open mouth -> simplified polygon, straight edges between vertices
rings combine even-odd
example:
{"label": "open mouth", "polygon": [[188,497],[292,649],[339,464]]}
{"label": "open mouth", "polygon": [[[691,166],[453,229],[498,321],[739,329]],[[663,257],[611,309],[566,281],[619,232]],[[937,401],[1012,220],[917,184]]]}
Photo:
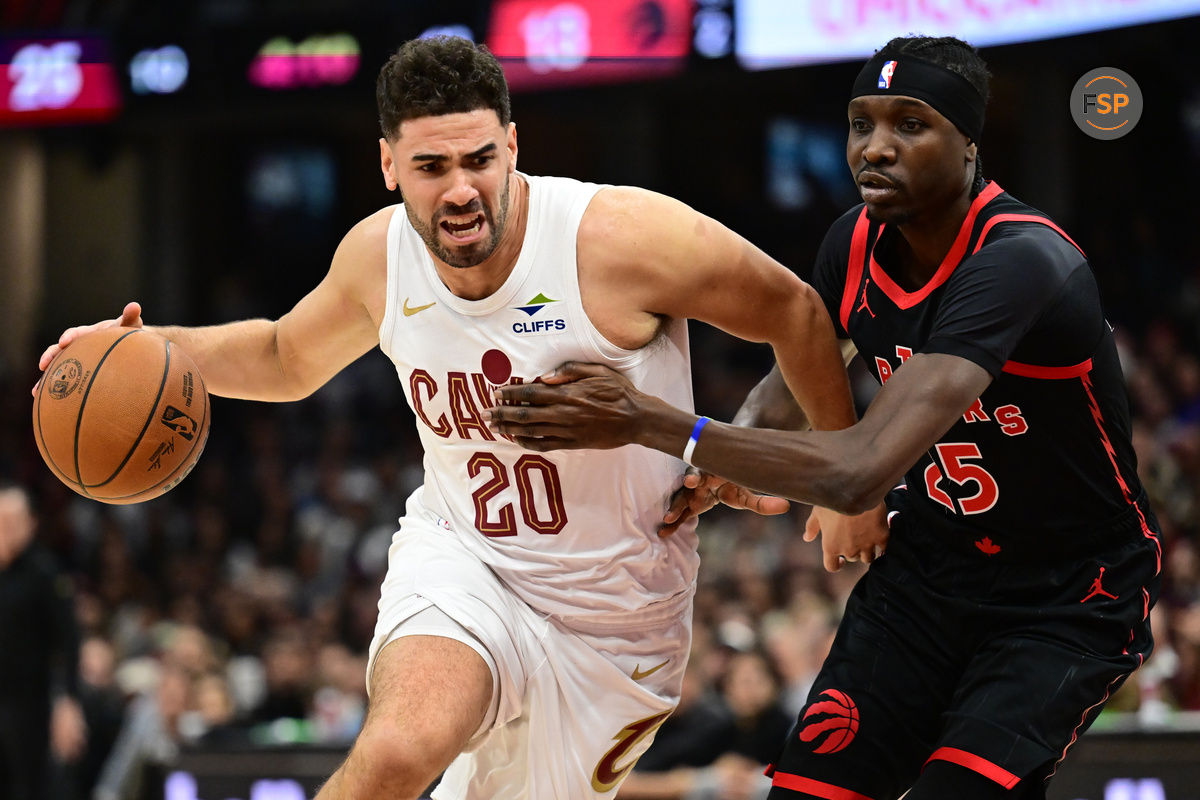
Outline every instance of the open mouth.
{"label": "open mouth", "polygon": [[464,242],[471,241],[481,233],[486,220],[485,216],[481,213],[465,218],[460,218],[456,220],[444,220],[440,222],[440,226],[453,240]]}
{"label": "open mouth", "polygon": [[861,197],[868,202],[881,200],[894,194],[897,190],[896,186],[889,178],[873,173],[864,173],[859,176],[858,181]]}

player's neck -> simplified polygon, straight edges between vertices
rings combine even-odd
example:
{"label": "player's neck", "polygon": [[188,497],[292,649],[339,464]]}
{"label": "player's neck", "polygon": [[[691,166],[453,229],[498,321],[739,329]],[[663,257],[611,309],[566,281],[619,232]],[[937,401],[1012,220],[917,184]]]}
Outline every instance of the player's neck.
{"label": "player's neck", "polygon": [[903,274],[904,281],[918,287],[925,285],[938,270],[954,243],[971,206],[970,194],[963,194],[947,208],[918,217],[897,226],[901,235],[897,240],[895,248],[898,265]]}
{"label": "player's neck", "polygon": [[527,226],[529,189],[525,179],[515,172],[510,178],[510,196],[509,215],[496,248],[488,258],[474,267],[464,269],[451,267],[434,258],[435,265],[442,281],[453,294],[468,300],[478,300],[489,296],[499,289],[514,269],[522,249]]}

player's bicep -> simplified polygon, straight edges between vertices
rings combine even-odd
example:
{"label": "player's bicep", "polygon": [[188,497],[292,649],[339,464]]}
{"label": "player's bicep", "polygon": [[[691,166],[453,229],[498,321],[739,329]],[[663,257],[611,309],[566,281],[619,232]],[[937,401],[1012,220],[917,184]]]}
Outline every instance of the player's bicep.
{"label": "player's bicep", "polygon": [[677,200],[659,194],[622,188],[605,190],[594,202],[597,221],[592,221],[603,238],[605,282],[620,289],[622,302],[634,304],[638,311],[663,317],[701,320],[749,341],[767,341],[770,333],[787,324],[788,305],[807,288],[798,277],[735,232]]}
{"label": "player's bicep", "polygon": [[789,328],[800,325],[808,314],[824,311],[815,292],[796,275],[739,235],[705,217],[702,226],[714,228],[707,235],[679,245],[675,250],[675,266],[658,297],[658,314],[702,320],[746,341],[766,342],[788,337]]}

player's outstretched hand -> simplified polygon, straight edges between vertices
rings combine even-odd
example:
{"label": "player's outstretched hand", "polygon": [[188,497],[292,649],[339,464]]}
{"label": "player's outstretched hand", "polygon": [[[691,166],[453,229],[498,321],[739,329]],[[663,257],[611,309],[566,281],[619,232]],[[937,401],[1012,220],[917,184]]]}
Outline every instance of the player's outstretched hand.
{"label": "player's outstretched hand", "polygon": [[804,540],[811,543],[820,535],[824,566],[829,572],[837,572],[844,563],[851,561],[871,562],[886,550],[889,537],[886,507],[882,505],[858,515],[844,515],[819,507],[814,507],[806,525]]}
{"label": "player's outstretched hand", "polygon": [[[49,346],[43,353],[38,362],[39,370],[44,372],[61,350],[65,349],[73,341],[80,336],[95,330],[116,326],[138,328],[143,326],[140,303],[130,302],[124,308],[119,317],[88,325],[72,327],[65,330],[60,336],[57,342]],[[41,383],[40,378],[38,382],[32,389],[32,394],[36,397],[37,390]]]}
{"label": "player's outstretched hand", "polygon": [[512,437],[522,447],[538,451],[565,449],[610,449],[637,441],[638,426],[644,423],[646,409],[663,401],[640,392],[621,374],[605,366],[575,362],[567,362],[532,383],[507,385],[497,389],[494,396],[497,404],[483,413],[492,431]]}
{"label": "player's outstretched hand", "polygon": [[683,486],[673,494],[670,506],[658,531],[660,537],[668,537],[690,519],[698,516],[720,503],[739,509],[749,510],[762,515],[776,515],[784,513],[790,508],[790,502],[783,498],[756,493],[716,475],[701,471],[694,467],[689,467],[685,474]]}

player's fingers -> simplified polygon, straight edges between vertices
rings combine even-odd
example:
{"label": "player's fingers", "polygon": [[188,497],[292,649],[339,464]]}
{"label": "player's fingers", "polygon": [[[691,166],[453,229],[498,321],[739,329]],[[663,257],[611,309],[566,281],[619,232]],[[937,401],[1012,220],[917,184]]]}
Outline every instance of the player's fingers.
{"label": "player's fingers", "polygon": [[829,572],[834,573],[838,572],[845,562],[843,557],[837,554],[823,552],[823,560],[825,569]]}
{"label": "player's fingers", "polygon": [[120,326],[125,327],[131,327],[140,328],[144,326],[141,317],[142,310],[140,305],[137,301],[126,304],[119,319]]}
{"label": "player's fingers", "polygon": [[811,513],[806,522],[803,538],[804,542],[812,542],[816,540],[820,533],[820,523],[816,513]]}
{"label": "player's fingers", "polygon": [[56,343],[47,347],[39,359],[38,365],[40,370],[44,371],[57,355],[60,350],[60,346]]}
{"label": "player's fingers", "polygon": [[557,420],[544,407],[524,405],[498,405],[483,410],[482,415],[485,421],[493,431],[511,435],[536,435],[550,432],[542,427]]}
{"label": "player's fingers", "polygon": [[685,487],[678,490],[673,494],[670,505],[663,519],[663,524],[672,524],[677,522],[681,516],[689,509],[690,499],[692,492]]}
{"label": "player's fingers", "polygon": [[519,406],[542,405],[560,401],[565,397],[564,389],[550,386],[541,382],[521,384],[510,384],[497,388],[492,395],[498,406]]}
{"label": "player's fingers", "polygon": [[787,499],[771,495],[761,494],[747,491],[752,503],[752,510],[761,515],[778,515],[786,513],[790,508],[791,504]]}
{"label": "player's fingers", "polygon": [[659,526],[658,535],[661,538],[666,538],[672,535],[683,525],[693,518],[697,516],[691,509],[686,509],[679,517],[672,522],[665,524]]}

